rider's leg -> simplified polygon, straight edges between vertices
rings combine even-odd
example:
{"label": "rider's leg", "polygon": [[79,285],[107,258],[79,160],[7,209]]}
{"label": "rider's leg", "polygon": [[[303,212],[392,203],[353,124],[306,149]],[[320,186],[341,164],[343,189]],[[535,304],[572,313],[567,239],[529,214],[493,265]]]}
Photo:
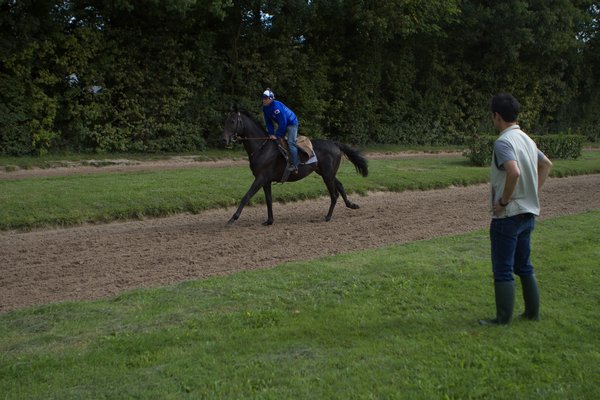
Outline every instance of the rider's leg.
{"label": "rider's leg", "polygon": [[287,141],[289,149],[290,157],[290,164],[296,168],[297,168],[299,164],[297,144],[296,145],[298,130],[298,125],[291,125],[287,127]]}

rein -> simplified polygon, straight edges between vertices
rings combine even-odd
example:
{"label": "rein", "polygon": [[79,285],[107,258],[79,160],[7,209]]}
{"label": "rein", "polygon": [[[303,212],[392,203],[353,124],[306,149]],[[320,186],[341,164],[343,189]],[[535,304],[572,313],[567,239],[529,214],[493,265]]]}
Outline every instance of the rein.
{"label": "rein", "polygon": [[[237,140],[243,141],[258,140],[263,140],[263,142],[257,150],[250,154],[251,159],[254,154],[261,150],[270,138],[269,136],[264,137],[260,138],[251,138],[240,136],[238,136],[238,132],[244,131],[244,124],[242,120],[241,113],[237,111],[237,116],[236,125],[233,133],[233,137]],[[240,128],[241,125],[241,130]]]}

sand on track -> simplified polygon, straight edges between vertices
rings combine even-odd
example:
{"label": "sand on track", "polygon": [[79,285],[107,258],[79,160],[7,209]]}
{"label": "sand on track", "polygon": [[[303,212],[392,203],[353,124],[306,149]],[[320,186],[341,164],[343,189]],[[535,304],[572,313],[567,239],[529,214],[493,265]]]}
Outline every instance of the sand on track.
{"label": "sand on track", "polygon": [[[24,232],[8,231],[0,233],[0,313],[24,307],[71,300],[88,300],[108,297],[134,288],[162,286],[184,281],[234,273],[241,270],[267,268],[292,260],[304,260],[328,255],[456,234],[488,228],[490,217],[487,210],[488,184],[465,187],[454,187],[439,190],[371,193],[366,196],[349,196],[362,207],[357,210],[346,209],[340,200],[331,222],[323,222],[329,203],[328,198],[284,204],[274,203],[275,224],[266,228],[260,224],[266,217],[266,206],[246,207],[238,221],[232,225],[226,224],[236,208],[211,210],[195,215],[185,214],[164,218]],[[542,212],[541,219],[556,217],[600,209],[600,174],[563,178],[549,178],[541,194]],[[277,187],[272,191],[277,199]]]}

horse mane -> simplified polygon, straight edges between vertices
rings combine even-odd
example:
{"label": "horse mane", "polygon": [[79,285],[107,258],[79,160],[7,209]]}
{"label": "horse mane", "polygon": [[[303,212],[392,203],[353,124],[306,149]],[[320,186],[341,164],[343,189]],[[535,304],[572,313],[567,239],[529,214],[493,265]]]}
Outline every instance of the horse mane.
{"label": "horse mane", "polygon": [[257,120],[256,116],[247,110],[236,105],[231,109],[235,112],[238,112],[249,118],[249,119],[261,129],[261,131],[265,133],[265,135],[267,134],[266,130],[261,123]]}

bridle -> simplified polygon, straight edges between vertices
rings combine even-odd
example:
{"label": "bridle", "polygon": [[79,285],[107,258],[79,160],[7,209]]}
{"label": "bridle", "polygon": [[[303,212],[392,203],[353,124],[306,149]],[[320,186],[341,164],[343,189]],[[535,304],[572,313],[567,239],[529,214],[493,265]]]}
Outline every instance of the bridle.
{"label": "bridle", "polygon": [[234,143],[239,140],[242,141],[258,140],[262,140],[263,142],[258,149],[253,152],[251,156],[262,149],[264,146],[270,139],[268,136],[259,138],[250,138],[242,136],[238,136],[238,132],[243,132],[244,128],[244,123],[241,116],[240,111],[236,112],[237,116],[235,126],[233,133],[231,137],[231,142]]}
{"label": "bridle", "polygon": [[236,112],[237,116],[235,126],[231,139],[232,142],[236,142],[238,140],[269,140],[269,137],[261,138],[250,138],[242,136],[238,136],[238,132],[242,132],[244,129],[244,123],[242,119],[241,114],[240,112]]}

